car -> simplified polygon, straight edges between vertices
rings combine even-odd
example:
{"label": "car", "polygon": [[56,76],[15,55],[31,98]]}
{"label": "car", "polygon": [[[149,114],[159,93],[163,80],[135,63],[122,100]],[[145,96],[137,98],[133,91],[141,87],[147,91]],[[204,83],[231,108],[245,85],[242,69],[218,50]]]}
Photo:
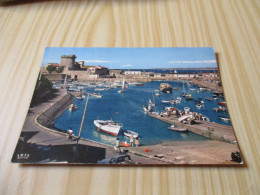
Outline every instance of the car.
{"label": "car", "polygon": [[128,155],[124,154],[125,155],[121,155],[113,157],[110,159],[104,159],[100,161],[97,162],[97,164],[134,164],[134,162],[130,159],[132,158]]}

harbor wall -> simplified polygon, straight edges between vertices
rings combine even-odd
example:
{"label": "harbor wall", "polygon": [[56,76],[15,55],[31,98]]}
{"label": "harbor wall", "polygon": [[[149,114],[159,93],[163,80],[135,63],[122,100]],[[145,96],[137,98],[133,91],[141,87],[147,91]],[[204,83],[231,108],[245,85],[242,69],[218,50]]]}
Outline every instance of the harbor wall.
{"label": "harbor wall", "polygon": [[67,109],[69,105],[73,103],[73,96],[69,93],[64,96],[58,101],[51,106],[45,111],[38,116],[36,120],[37,120],[37,122],[41,124],[41,125],[45,127],[49,127],[54,124],[54,123],[63,112]]}

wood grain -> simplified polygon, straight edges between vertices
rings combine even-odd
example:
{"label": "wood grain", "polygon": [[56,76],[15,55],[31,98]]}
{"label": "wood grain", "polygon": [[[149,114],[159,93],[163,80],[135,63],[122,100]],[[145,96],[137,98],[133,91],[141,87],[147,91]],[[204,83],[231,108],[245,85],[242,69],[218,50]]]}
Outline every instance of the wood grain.
{"label": "wood grain", "polygon": [[[115,1],[109,0],[97,0],[95,1],[51,1],[21,4],[0,7],[0,101],[0,122],[1,126],[0,145],[0,160],[1,164],[0,179],[0,194],[260,194],[260,170],[260,116],[260,65],[260,1],[256,0],[149,0]],[[53,47],[181,47],[198,47],[213,46],[218,54],[221,73],[227,102],[235,131],[242,151],[247,164],[247,168],[227,168],[201,167],[187,168],[183,167],[161,168],[156,167],[136,168],[75,167],[57,166],[24,166],[9,163],[17,142],[32,95],[44,51],[46,46]]]}

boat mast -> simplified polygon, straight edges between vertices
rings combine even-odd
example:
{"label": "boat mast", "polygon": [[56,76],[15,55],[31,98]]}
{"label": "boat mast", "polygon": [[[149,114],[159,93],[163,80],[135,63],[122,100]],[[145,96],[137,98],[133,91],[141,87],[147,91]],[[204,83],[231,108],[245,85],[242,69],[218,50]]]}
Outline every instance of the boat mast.
{"label": "boat mast", "polygon": [[86,110],[88,102],[89,96],[90,95],[89,92],[87,98],[84,111],[82,119],[80,128],[78,136],[78,140],[80,137],[81,133],[84,120]]}

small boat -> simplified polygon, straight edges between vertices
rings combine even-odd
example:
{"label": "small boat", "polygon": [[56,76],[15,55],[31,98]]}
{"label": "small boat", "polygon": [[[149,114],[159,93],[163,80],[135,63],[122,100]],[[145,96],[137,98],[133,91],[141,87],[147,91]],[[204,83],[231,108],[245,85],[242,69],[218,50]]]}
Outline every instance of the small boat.
{"label": "small boat", "polygon": [[105,120],[107,121],[101,120],[94,120],[94,125],[100,130],[113,135],[117,136],[122,126],[122,124],[120,124],[117,122],[110,120]]}
{"label": "small boat", "polygon": [[223,107],[219,106],[219,108],[214,108],[212,109],[216,112],[226,112],[227,109]]}
{"label": "small boat", "polygon": [[205,97],[205,101],[206,100],[212,101],[214,99],[207,97]]}
{"label": "small boat", "polygon": [[170,101],[164,100],[160,101],[165,104],[170,104],[172,102]]}
{"label": "small boat", "polygon": [[144,84],[142,83],[137,83],[136,86],[144,86]]}
{"label": "small boat", "polygon": [[230,121],[230,118],[229,117],[219,116],[217,117],[220,119],[226,121]]}
{"label": "small boat", "polygon": [[160,94],[159,93],[155,93],[156,96],[160,96]]}
{"label": "small boat", "polygon": [[148,106],[147,107],[143,106],[143,109],[145,113],[152,112],[153,112],[154,109],[152,108],[156,105],[150,100],[148,102]]}
{"label": "small boat", "polygon": [[180,101],[181,101],[181,97],[177,97],[176,99]]}
{"label": "small boat", "polygon": [[189,107],[184,107],[184,112],[187,113],[191,110],[190,109]]}
{"label": "small boat", "polygon": [[179,88],[181,87],[175,87],[172,89],[177,90],[181,89]]}
{"label": "small boat", "polygon": [[197,104],[196,106],[199,110],[200,109],[202,108],[201,104]]}
{"label": "small boat", "polygon": [[189,94],[186,94],[186,97],[191,97],[193,95]]}
{"label": "small boat", "polygon": [[103,96],[99,93],[92,93],[91,96],[97,98],[102,98]]}
{"label": "small boat", "polygon": [[129,143],[125,141],[126,142],[120,142],[120,146],[123,147],[130,147],[130,143]]}
{"label": "small boat", "polygon": [[76,99],[83,100],[85,97],[85,95],[79,95],[75,97]]}
{"label": "small boat", "polygon": [[170,130],[182,132],[188,131],[188,129],[186,128],[182,128],[176,127],[173,125],[171,125],[171,126],[167,128]]}
{"label": "small boat", "polygon": [[225,102],[220,102],[217,104],[224,106],[226,106],[226,102],[224,101]]}
{"label": "small boat", "polygon": [[197,89],[191,88],[190,89],[191,91],[195,91]]}
{"label": "small boat", "polygon": [[71,112],[77,109],[77,106],[73,104],[72,103],[69,107],[69,111]]}
{"label": "small boat", "polygon": [[102,88],[97,88],[93,90],[97,91],[104,91],[106,89]]}
{"label": "small boat", "polygon": [[125,130],[124,133],[125,136],[129,137],[134,136],[132,137],[137,138],[139,136],[138,133],[128,130]]}
{"label": "small boat", "polygon": [[199,102],[203,105],[204,105],[204,101],[202,100]]}
{"label": "small boat", "polygon": [[185,97],[186,101],[193,100],[194,100],[194,98],[189,96],[187,96]]}

